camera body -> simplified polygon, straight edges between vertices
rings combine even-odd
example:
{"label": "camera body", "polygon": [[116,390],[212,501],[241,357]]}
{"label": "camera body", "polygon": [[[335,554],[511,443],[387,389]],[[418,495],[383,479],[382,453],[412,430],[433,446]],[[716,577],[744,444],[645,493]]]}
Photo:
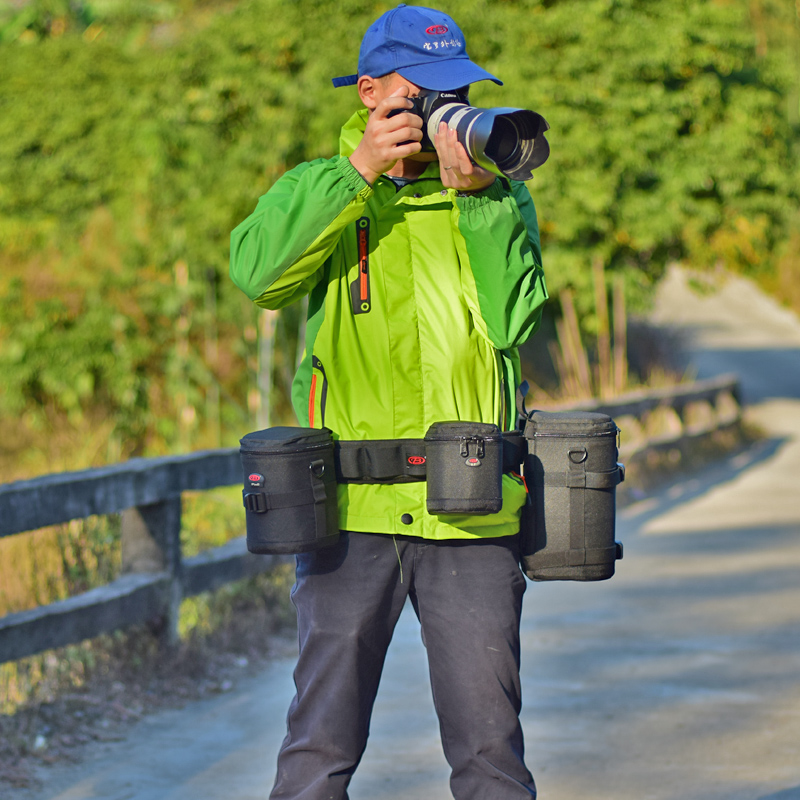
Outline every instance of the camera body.
{"label": "camera body", "polygon": [[[457,105],[463,107],[469,107],[469,89],[466,87],[458,90],[445,92],[421,90],[419,95],[408,99],[413,103],[413,107],[407,111],[418,116],[423,120],[422,152],[435,152],[435,147],[433,141],[433,135],[438,129],[438,124],[430,132],[428,124],[435,112],[449,105]],[[391,114],[401,113],[396,111]]]}
{"label": "camera body", "polygon": [[[550,127],[539,113],[523,109],[509,108],[479,109],[468,105],[468,87],[456,90],[445,92],[422,90],[418,96],[410,99],[414,106],[406,112],[418,115],[423,121],[422,152],[435,152],[434,137],[442,121],[456,131],[458,139],[473,162],[492,172],[516,180],[529,180],[532,176],[532,170],[542,165],[548,159],[550,148],[544,134]],[[390,116],[403,112],[402,108],[391,112]]]}

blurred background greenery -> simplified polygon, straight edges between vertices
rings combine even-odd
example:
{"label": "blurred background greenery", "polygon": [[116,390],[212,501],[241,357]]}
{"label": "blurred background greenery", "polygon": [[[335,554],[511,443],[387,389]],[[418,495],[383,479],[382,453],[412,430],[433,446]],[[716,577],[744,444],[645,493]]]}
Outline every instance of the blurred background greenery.
{"label": "blurred background greenery", "polygon": [[[0,482],[152,455],[234,445],[244,432],[262,424],[294,424],[287,396],[303,338],[302,307],[261,313],[227,280],[229,234],[282,172],[303,160],[337,153],[339,127],[359,105],[355,89],[333,89],[330,78],[355,71],[362,31],[394,3],[356,0],[0,0]],[[800,0],[440,0],[435,4],[455,17],[466,34],[470,56],[506,82],[475,85],[473,105],[530,107],[550,122],[551,158],[529,184],[539,213],[546,272],[553,299],[538,349],[527,351],[528,375],[548,396],[624,389],[633,381],[655,381],[657,373],[626,376],[626,312],[644,310],[669,263],[743,272],[800,311],[800,233],[798,147],[800,128]],[[0,541],[0,615],[55,600],[112,580],[119,568],[119,521],[91,519]],[[184,548],[189,554],[241,534],[243,521],[237,491],[184,497]],[[41,687],[48,663],[45,655],[0,674],[13,707]],[[581,381],[566,361],[586,359],[586,352],[613,357],[610,373]],[[182,633],[209,628],[210,607],[203,598],[185,602]],[[82,669],[97,655],[89,650],[69,661]],[[219,618],[231,617],[223,596]]]}
{"label": "blurred background greenery", "polygon": [[[283,171],[304,159],[336,153],[339,127],[359,103],[354,89],[333,90],[330,77],[354,71],[361,36],[368,23],[393,4],[356,0],[1,0],[0,5],[0,480],[84,467],[128,457],[235,444],[243,431],[252,428],[265,385],[272,423],[292,421],[287,395],[302,330],[299,307],[266,321],[227,278],[228,234]],[[742,270],[800,306],[797,140],[800,120],[800,39],[797,4],[785,0],[444,0],[438,6],[454,15],[465,31],[471,57],[505,80],[504,88],[487,82],[473,87],[474,105],[512,105],[535,108],[549,120],[552,157],[530,183],[539,212],[548,281],[554,297],[569,288],[584,333],[597,333],[592,263],[602,265],[606,282],[622,285],[628,308],[642,309],[669,261]],[[259,351],[268,336],[272,362],[266,383]]]}

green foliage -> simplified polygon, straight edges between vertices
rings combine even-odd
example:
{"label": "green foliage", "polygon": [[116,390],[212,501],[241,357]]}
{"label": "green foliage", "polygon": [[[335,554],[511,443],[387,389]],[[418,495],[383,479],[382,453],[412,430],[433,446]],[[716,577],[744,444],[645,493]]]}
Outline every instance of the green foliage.
{"label": "green foliage", "polygon": [[[216,0],[45,0],[0,2],[0,413],[44,427],[64,418],[75,427],[113,418],[121,455],[230,443],[252,422],[246,397],[255,384],[256,312],[227,279],[228,234],[284,170],[303,160],[336,153],[339,127],[359,103],[353,89],[332,90],[330,77],[354,71],[362,31],[389,5],[368,0],[254,0],[232,4]],[[591,262],[597,258],[626,280],[629,301],[642,304],[669,259],[728,264],[769,274],[777,248],[788,238],[797,192],[798,39],[793,10],[779,0],[445,0],[438,5],[457,17],[465,31],[472,57],[503,78],[505,87],[479,83],[472,91],[473,104],[534,107],[551,122],[552,157],[530,183],[540,217],[550,289],[574,288],[579,315],[592,319]],[[297,345],[298,313],[289,308],[279,326],[274,403],[283,413]]]}
{"label": "green foliage", "polygon": [[[762,74],[744,4],[655,0],[563,0],[555,3],[513,3],[519,19],[524,7],[536,24],[507,26],[510,43],[491,66],[507,80],[508,95],[542,111],[551,123],[552,158],[531,184],[542,218],[549,283],[554,290],[570,284],[578,289],[580,308],[587,312],[590,301],[590,262],[599,255],[610,269],[624,271],[631,289],[650,287],[670,259],[684,258],[697,265],[723,258],[731,265],[760,268],[786,230],[787,218],[796,201],[791,131],[786,121],[783,94],[787,88],[777,77]],[[518,58],[526,49],[531,57]]]}

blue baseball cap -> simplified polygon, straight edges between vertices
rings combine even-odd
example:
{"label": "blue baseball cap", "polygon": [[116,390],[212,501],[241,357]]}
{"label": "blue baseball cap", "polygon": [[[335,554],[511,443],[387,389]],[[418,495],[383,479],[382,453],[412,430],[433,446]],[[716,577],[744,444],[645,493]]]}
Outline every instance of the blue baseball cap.
{"label": "blue baseball cap", "polygon": [[466,52],[464,35],[452,18],[440,11],[419,6],[400,5],[385,13],[369,27],[362,41],[358,65],[358,74],[332,79],[335,87],[354,85],[360,76],[367,75],[376,78],[394,72],[422,88],[438,91],[454,90],[481,80],[490,80],[502,86],[501,81],[472,62]]}

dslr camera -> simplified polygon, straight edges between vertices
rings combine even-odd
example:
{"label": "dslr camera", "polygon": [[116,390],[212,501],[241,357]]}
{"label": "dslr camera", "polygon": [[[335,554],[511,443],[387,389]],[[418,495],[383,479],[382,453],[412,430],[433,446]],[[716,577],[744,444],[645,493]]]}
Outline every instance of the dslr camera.
{"label": "dslr camera", "polygon": [[[544,134],[550,127],[542,116],[530,110],[503,107],[488,109],[475,108],[468,105],[468,88],[445,92],[421,90],[418,96],[410,99],[414,106],[407,110],[423,119],[422,152],[435,152],[433,141],[441,121],[457,132],[458,141],[463,145],[470,159],[481,167],[514,180],[524,181],[532,178],[532,170],[542,165],[548,159],[550,148]],[[391,112],[390,116],[403,112],[402,108]]]}

